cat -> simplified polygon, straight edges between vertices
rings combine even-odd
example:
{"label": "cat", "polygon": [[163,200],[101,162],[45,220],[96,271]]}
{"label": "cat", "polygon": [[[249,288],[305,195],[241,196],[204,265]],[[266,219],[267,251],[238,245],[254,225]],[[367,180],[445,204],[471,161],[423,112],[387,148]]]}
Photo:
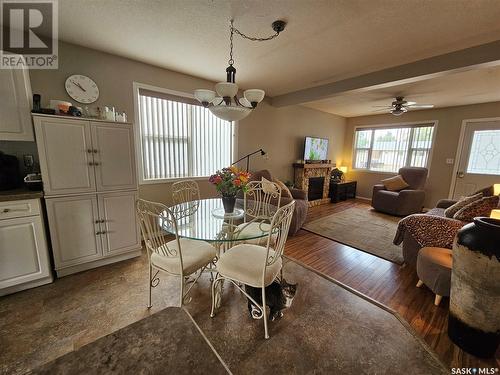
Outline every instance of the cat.
{"label": "cat", "polygon": [[[265,288],[266,300],[266,305],[270,307],[269,320],[273,321],[282,317],[283,315],[283,310],[290,307],[297,290],[297,284],[289,284],[283,278],[280,282],[277,280]],[[245,290],[258,304],[262,304],[262,293],[261,288],[257,288],[245,285]],[[248,298],[248,309],[251,317],[256,319],[260,311]]]}

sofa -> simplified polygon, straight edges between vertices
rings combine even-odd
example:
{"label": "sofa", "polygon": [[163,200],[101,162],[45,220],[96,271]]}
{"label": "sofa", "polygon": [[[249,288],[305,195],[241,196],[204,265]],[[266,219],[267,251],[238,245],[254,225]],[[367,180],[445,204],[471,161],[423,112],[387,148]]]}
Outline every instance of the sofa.
{"label": "sofa", "polygon": [[[399,221],[398,228],[393,242],[396,246],[402,244],[402,251],[405,264],[415,266],[417,262],[417,257],[421,248],[426,247],[436,247],[448,249],[452,249],[454,239],[457,233],[467,222],[462,221],[451,218],[445,217],[445,210],[457,202],[456,200],[442,199],[436,205],[436,207],[423,214],[417,214],[411,215]],[[493,187],[491,186],[471,194],[483,193],[483,196],[493,196]]]}
{"label": "sofa", "polygon": [[424,189],[428,172],[427,168],[407,167],[402,167],[398,172],[409,186],[401,191],[392,191],[386,190],[383,184],[374,185],[372,196],[372,206],[375,210],[395,216],[406,216],[412,214],[421,212],[423,207],[425,196]]}
{"label": "sofa", "polygon": [[[303,190],[293,188],[289,188],[293,198],[284,197],[282,196],[280,200],[280,206],[283,206],[289,203],[293,200],[296,202],[292,219],[289,231],[289,235],[293,235],[297,233],[303,225],[306,219],[308,208],[307,193]],[[252,172],[251,173],[250,181],[261,181],[262,177],[263,177],[270,181],[274,181],[271,174],[268,170],[262,170],[258,171]]]}

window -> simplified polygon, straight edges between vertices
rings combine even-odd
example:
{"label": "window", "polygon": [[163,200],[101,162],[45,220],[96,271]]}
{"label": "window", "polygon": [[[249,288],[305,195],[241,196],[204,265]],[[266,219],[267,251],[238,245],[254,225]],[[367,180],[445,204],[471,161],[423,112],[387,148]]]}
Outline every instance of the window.
{"label": "window", "polygon": [[399,168],[404,166],[423,167],[427,166],[429,155],[431,150],[434,126],[429,124],[389,127],[361,128],[356,130],[355,137],[353,168],[387,172],[397,172]]}
{"label": "window", "polygon": [[176,178],[209,176],[217,170],[230,165],[233,153],[233,123],[216,118],[208,109],[199,105],[192,99],[140,89],[138,99],[140,127],[140,138],[142,170],[142,181],[149,181]]}
{"label": "window", "polygon": [[483,174],[496,175],[500,175],[500,130],[480,130],[478,131],[474,131],[471,149],[468,162],[467,173]]}

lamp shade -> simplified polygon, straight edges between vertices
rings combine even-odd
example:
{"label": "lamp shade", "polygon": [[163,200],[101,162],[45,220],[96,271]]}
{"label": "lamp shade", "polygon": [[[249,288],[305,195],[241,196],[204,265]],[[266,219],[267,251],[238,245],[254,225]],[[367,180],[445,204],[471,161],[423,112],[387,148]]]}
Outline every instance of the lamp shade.
{"label": "lamp shade", "polygon": [[217,117],[227,121],[238,121],[246,117],[251,111],[251,109],[239,106],[216,105],[218,106],[209,107],[209,110]]}
{"label": "lamp shade", "polygon": [[499,184],[495,184],[493,185],[494,187],[494,195],[500,195],[500,182]]}
{"label": "lamp shade", "polygon": [[216,95],[215,91],[203,89],[198,89],[194,91],[194,96],[199,102],[204,103],[209,103],[213,101]]}
{"label": "lamp shade", "polygon": [[500,221],[500,209],[495,209],[491,211],[490,218],[499,219]]}
{"label": "lamp shade", "polygon": [[250,90],[245,90],[243,94],[246,99],[251,103],[259,103],[263,100],[265,95],[265,91],[264,90],[256,89],[248,89]]}
{"label": "lamp shade", "polygon": [[345,172],[346,174],[348,169],[347,166],[341,166],[337,168],[341,171],[341,172],[345,174]]}
{"label": "lamp shade", "polygon": [[238,90],[238,86],[234,83],[228,82],[220,82],[215,85],[215,89],[218,95],[222,97],[229,97],[233,98],[237,94]]}

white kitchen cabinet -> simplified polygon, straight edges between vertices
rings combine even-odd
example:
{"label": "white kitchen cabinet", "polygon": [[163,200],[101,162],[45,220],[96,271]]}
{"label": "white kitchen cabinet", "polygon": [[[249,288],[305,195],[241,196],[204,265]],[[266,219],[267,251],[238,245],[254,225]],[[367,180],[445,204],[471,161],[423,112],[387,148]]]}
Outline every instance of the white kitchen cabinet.
{"label": "white kitchen cabinet", "polygon": [[61,119],[48,117],[35,117],[35,128],[45,195],[47,196],[80,193],[95,192],[96,188],[94,172],[94,155],[91,138],[91,131],[88,121],[65,119],[61,122]]}
{"label": "white kitchen cabinet", "polygon": [[0,202],[0,296],[52,282],[53,280],[50,269],[50,263],[39,202],[37,199],[4,202]]}
{"label": "white kitchen cabinet", "polygon": [[0,140],[15,141],[34,141],[33,127],[31,119],[32,98],[30,82],[28,69],[5,69],[1,68],[0,73]]}
{"label": "white kitchen cabinet", "polygon": [[84,195],[59,198],[47,199],[46,202],[54,260],[57,271],[62,268],[88,262],[102,258],[102,249],[97,198],[95,195]]}
{"label": "white kitchen cabinet", "polygon": [[101,222],[102,240],[103,251],[105,255],[111,255],[118,254],[139,248],[141,240],[137,223],[135,216],[135,205],[139,195],[135,192],[121,192],[119,193],[109,193],[99,194],[98,201]]}
{"label": "white kitchen cabinet", "polygon": [[94,154],[94,161],[96,164],[95,171],[97,191],[103,191],[133,189],[137,188],[137,184],[134,147],[133,140],[133,128],[131,124],[121,124],[101,122],[91,122],[93,148],[98,152]]}

